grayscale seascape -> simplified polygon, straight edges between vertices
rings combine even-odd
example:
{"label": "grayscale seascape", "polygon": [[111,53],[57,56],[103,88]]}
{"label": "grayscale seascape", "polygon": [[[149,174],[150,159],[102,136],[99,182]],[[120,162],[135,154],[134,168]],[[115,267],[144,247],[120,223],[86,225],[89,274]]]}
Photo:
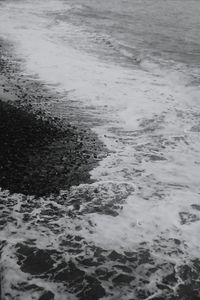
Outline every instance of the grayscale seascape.
{"label": "grayscale seascape", "polygon": [[0,278],[0,300],[200,300],[200,68],[200,0],[20,0],[0,0]]}

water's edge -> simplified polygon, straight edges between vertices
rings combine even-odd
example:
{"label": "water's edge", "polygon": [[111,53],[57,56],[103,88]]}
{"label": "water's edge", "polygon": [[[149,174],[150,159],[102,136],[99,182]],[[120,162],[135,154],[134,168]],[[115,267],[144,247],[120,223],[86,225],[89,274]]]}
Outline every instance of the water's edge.
{"label": "water's edge", "polygon": [[2,188],[7,189],[13,192],[39,196],[59,193],[60,189],[68,189],[70,186],[91,181],[89,171],[91,171],[103,155],[103,145],[98,139],[96,135],[84,126],[75,126],[66,121],[64,122],[56,116],[56,107],[49,113],[50,102],[59,102],[59,95],[44,86],[40,81],[29,78],[20,73],[20,64],[11,60],[14,58],[11,52],[11,46],[2,41],[0,51],[1,82],[0,87],[0,106],[1,126],[0,130],[1,146],[1,155],[0,159],[1,163],[0,184]]}
{"label": "water's edge", "polygon": [[[18,88],[12,75],[9,81],[19,92],[19,100],[27,106],[34,102],[34,107],[45,108],[45,115],[55,116],[67,124],[67,141],[64,131],[59,129],[54,141],[45,126],[41,126],[38,120],[32,119],[31,140],[40,127],[41,142],[38,154],[44,164],[33,156],[35,180],[38,176],[41,190],[48,171],[52,180],[51,189],[58,184],[57,172],[62,177],[56,195],[38,197],[5,191],[0,192],[2,213],[0,238],[2,242],[1,266],[3,299],[31,299],[128,300],[195,300],[200,298],[199,290],[200,246],[198,237],[200,229],[199,177],[200,155],[200,116],[198,67],[162,59],[155,60],[151,55],[141,57],[118,51],[101,31],[85,27],[84,22],[74,24],[69,21],[70,15],[76,19],[73,9],[78,10],[78,17],[84,12],[84,7],[75,7],[59,0],[43,1],[38,0],[36,4],[28,1],[6,2],[0,7],[2,14],[1,24],[5,26],[5,30],[1,30],[1,35],[14,42],[13,53],[23,70],[24,82],[20,79],[25,90]],[[65,190],[66,179],[63,175],[68,169],[69,159],[64,166],[61,160],[65,146],[70,158],[77,156],[80,164],[76,171],[71,165],[69,169],[81,180],[71,183],[69,179]],[[104,157],[103,143],[109,150],[108,156]],[[25,103],[21,98],[26,99],[27,93],[31,99],[30,103]],[[20,118],[27,125],[27,114]],[[15,110],[10,119],[20,115]],[[7,98],[12,97],[9,92],[3,91]],[[87,177],[81,185],[82,174]],[[48,167],[44,177],[42,169]],[[89,170],[92,180],[88,181]],[[99,164],[93,169],[93,162]],[[82,173],[80,166],[86,166]],[[47,133],[47,141],[42,140]],[[35,94],[34,86],[39,90]],[[88,20],[86,12],[84,20]],[[26,146],[26,140],[21,142]],[[21,170],[20,162],[17,167]]]}

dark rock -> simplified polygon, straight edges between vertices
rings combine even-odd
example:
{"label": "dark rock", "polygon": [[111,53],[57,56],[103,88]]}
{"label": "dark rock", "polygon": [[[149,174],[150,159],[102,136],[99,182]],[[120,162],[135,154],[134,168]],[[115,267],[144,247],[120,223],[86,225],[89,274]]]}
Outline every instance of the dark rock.
{"label": "dark rock", "polygon": [[[84,182],[86,183],[90,182],[90,178],[89,171],[93,168],[96,161],[93,156],[103,150],[102,145],[95,136],[95,143],[92,142],[94,138],[94,134],[90,131],[83,133],[81,129],[62,122],[56,117],[49,117],[40,109],[34,109],[34,105],[24,104],[23,96],[32,101],[32,96],[41,100],[42,93],[48,94],[41,89],[34,94],[34,87],[32,83],[22,95],[10,104],[0,100],[0,184],[2,188],[8,189],[12,192],[34,195],[39,196],[54,194],[58,194],[61,189],[67,189],[73,185],[77,185]],[[16,89],[26,84],[26,79],[24,84],[20,83]],[[18,107],[12,104],[17,102],[19,101]],[[9,86],[9,89],[14,89],[14,86]]]}
{"label": "dark rock", "polygon": [[[54,278],[56,281],[69,283],[79,281],[83,281],[85,274],[85,272],[77,268],[73,262],[69,262],[66,266],[65,269],[61,269],[61,272],[57,271],[54,277]],[[58,268],[60,267],[62,266],[58,266]]]}
{"label": "dark rock", "polygon": [[121,274],[119,275],[113,279],[113,282],[116,284],[129,284],[136,278],[134,277],[129,275],[123,274]]}
{"label": "dark rock", "polygon": [[87,282],[87,284],[81,292],[77,295],[79,300],[97,300],[103,298],[106,294],[105,290],[104,289],[101,285],[99,281],[96,279],[92,277],[87,276],[85,279]]}
{"label": "dark rock", "polygon": [[118,261],[123,263],[126,262],[126,258],[121,254],[120,254],[114,250],[114,251],[111,252],[108,256],[110,260],[114,261]]}
{"label": "dark rock", "polygon": [[177,282],[176,274],[175,271],[174,272],[170,274],[165,277],[164,277],[162,281],[163,281],[163,283],[170,285],[175,285]]}
{"label": "dark rock", "polygon": [[200,293],[198,288],[198,290],[194,290],[192,285],[179,285],[177,293],[178,293],[177,299],[186,300],[200,300]]}
{"label": "dark rock", "polygon": [[124,265],[114,265],[114,267],[124,272],[125,273],[132,273],[132,269]]}
{"label": "dark rock", "polygon": [[57,252],[53,250],[44,250],[38,249],[34,247],[30,247],[27,245],[21,244],[17,244],[16,246],[17,250],[18,262],[22,271],[26,273],[29,273],[33,275],[37,275],[39,276],[43,274],[43,275],[51,270],[55,262],[52,258],[53,255],[58,255],[58,252]]}
{"label": "dark rock", "polygon": [[52,292],[48,291],[44,293],[39,299],[40,300],[54,300],[54,294]]}

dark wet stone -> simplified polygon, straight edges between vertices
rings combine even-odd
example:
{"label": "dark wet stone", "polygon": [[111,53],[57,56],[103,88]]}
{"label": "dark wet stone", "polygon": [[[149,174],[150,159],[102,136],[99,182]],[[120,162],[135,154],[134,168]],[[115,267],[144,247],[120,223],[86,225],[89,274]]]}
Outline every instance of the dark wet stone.
{"label": "dark wet stone", "polygon": [[82,249],[78,249],[70,248],[69,250],[68,248],[68,253],[72,255],[77,255],[82,253]]}
{"label": "dark wet stone", "polygon": [[98,257],[102,256],[102,255],[107,253],[106,250],[103,249],[99,247],[94,246],[96,247],[91,247],[91,248],[94,252],[94,257]]}
{"label": "dark wet stone", "polygon": [[131,257],[136,253],[132,252],[124,251],[124,253],[127,257]]}
{"label": "dark wet stone", "polygon": [[109,269],[105,268],[99,268],[97,269],[96,269],[95,273],[97,277],[98,278],[102,280],[108,281],[110,278],[117,274],[117,272],[113,270],[114,271],[109,271]]}
{"label": "dark wet stone", "polygon": [[177,282],[176,274],[174,270],[172,273],[163,278],[162,282],[165,284],[171,285],[175,285]]}
{"label": "dark wet stone", "polygon": [[104,289],[101,285],[99,281],[92,277],[88,276],[84,279],[87,281],[87,284],[83,289],[77,296],[78,296],[78,299],[83,300],[97,300],[103,298],[106,294],[105,290]]}
{"label": "dark wet stone", "polygon": [[200,211],[200,205],[196,204],[192,204],[191,207],[196,210]]}
{"label": "dark wet stone", "polygon": [[[85,272],[76,267],[74,263],[70,261],[66,266],[65,262],[63,266],[61,265],[59,265],[54,276],[54,280],[56,281],[69,283],[79,281],[83,281],[85,274]],[[63,269],[62,269],[64,265],[65,268]],[[58,270],[61,269],[60,271]]]}
{"label": "dark wet stone", "polygon": [[93,259],[83,259],[85,260],[81,260],[81,264],[82,264],[86,266],[91,267],[91,266],[95,267],[100,265],[101,264]]}
{"label": "dark wet stone", "polygon": [[18,282],[16,285],[12,285],[12,288],[16,289],[14,290],[23,291],[27,291],[31,293],[31,291],[35,291],[42,292],[43,290],[43,288],[35,284],[30,284],[27,282]]}
{"label": "dark wet stone", "polygon": [[[13,192],[28,194],[32,194],[37,196],[53,194],[58,194],[61,189],[67,189],[73,185],[77,185],[83,182],[90,182],[90,177],[89,172],[97,162],[93,155],[89,157],[86,153],[86,148],[90,148],[90,153],[97,154],[102,150],[102,145],[95,137],[95,144],[91,141],[94,136],[90,131],[84,134],[80,129],[71,127],[54,118],[46,117],[44,112],[38,110],[35,112],[28,111],[27,107],[21,106],[18,108],[8,103],[0,101],[0,161],[0,186]],[[84,146],[78,147],[81,135],[84,141]]]}
{"label": "dark wet stone", "polygon": [[22,271],[25,272],[35,275],[39,275],[45,273],[50,270],[53,266],[54,262],[49,256],[49,254],[48,252],[46,253],[42,251],[38,251],[29,256],[24,260],[22,265],[21,268]]}
{"label": "dark wet stone", "polygon": [[196,258],[197,259],[193,259],[192,261],[194,272],[194,273],[198,274],[196,275],[200,277],[200,259]]}
{"label": "dark wet stone", "polygon": [[79,236],[75,236],[74,240],[79,242],[79,241],[83,240],[83,237]]}
{"label": "dark wet stone", "polygon": [[1,229],[5,227],[7,224],[7,219],[0,219],[0,227]]}
{"label": "dark wet stone", "polygon": [[120,270],[124,272],[125,273],[132,273],[132,269],[124,265],[115,265],[112,267],[116,267],[115,268]]}
{"label": "dark wet stone", "polygon": [[3,250],[7,243],[5,240],[1,240],[0,243],[0,259],[3,251]]}
{"label": "dark wet stone", "polygon": [[199,279],[200,281],[200,260],[196,259],[197,260],[193,260],[191,265],[184,265],[179,268],[179,276],[180,276],[182,280],[191,282],[197,279]]}
{"label": "dark wet stone", "polygon": [[105,207],[102,211],[101,213],[106,215],[110,215],[114,217],[118,216],[120,214],[118,212],[114,210],[116,208],[113,208]]}
{"label": "dark wet stone", "polygon": [[149,294],[148,290],[144,290],[139,288],[137,290],[137,300],[141,299],[145,299],[149,297],[150,296],[150,292]]}
{"label": "dark wet stone", "polygon": [[56,251],[52,250],[41,250],[33,247],[29,247],[26,245],[21,244],[17,244],[16,249],[17,247],[18,262],[22,271],[34,275],[39,275],[44,274],[50,270],[51,270],[55,262],[52,258],[51,256],[59,254]]}
{"label": "dark wet stone", "polygon": [[178,276],[180,277],[183,282],[180,286],[179,284],[178,290],[177,292],[180,299],[186,300],[200,300],[200,261],[199,259],[195,259],[190,262],[190,264],[186,265],[180,266],[178,270]]}
{"label": "dark wet stone", "polygon": [[149,250],[143,250],[143,249],[139,252],[138,257],[138,264],[152,263],[153,261],[153,259],[152,258]]}
{"label": "dark wet stone", "polygon": [[130,284],[135,278],[136,277],[124,274],[121,274],[119,275],[113,279],[113,282],[116,284]]}
{"label": "dark wet stone", "polygon": [[199,221],[200,219],[197,215],[185,212],[180,212],[179,214],[181,221],[181,223],[182,225],[187,224],[194,222]]}
{"label": "dark wet stone", "polygon": [[175,239],[172,239],[176,245],[180,245],[181,243],[182,242],[178,239],[174,238]]}
{"label": "dark wet stone", "polygon": [[179,285],[177,293],[177,299],[186,300],[200,300],[200,290],[198,289],[199,290],[194,290],[194,289],[192,285],[187,285],[187,284],[185,285],[181,284],[183,285]]}
{"label": "dark wet stone", "polygon": [[111,252],[108,256],[109,259],[113,261],[118,261],[124,263],[126,262],[126,258],[121,254],[120,254],[114,250],[114,251]]}
{"label": "dark wet stone", "polygon": [[190,131],[195,132],[200,132],[200,124],[193,126],[190,130]]}
{"label": "dark wet stone", "polygon": [[63,240],[60,244],[61,246],[65,246],[77,249],[83,248],[82,247],[81,243],[75,242],[71,240]]}
{"label": "dark wet stone", "polygon": [[138,259],[137,253],[133,252],[124,252],[126,260],[130,263],[134,264],[135,263],[139,260]]}
{"label": "dark wet stone", "polygon": [[45,292],[38,300],[54,300],[54,298],[55,298],[53,293],[49,291]]}
{"label": "dark wet stone", "polygon": [[151,161],[163,161],[167,160],[165,157],[156,155],[150,155],[148,156]]}
{"label": "dark wet stone", "polygon": [[108,270],[105,268],[98,268],[100,269],[96,269],[95,274],[96,272],[97,277],[105,276],[107,274]]}
{"label": "dark wet stone", "polygon": [[158,283],[156,284],[159,289],[162,290],[170,290],[170,288],[171,287],[167,286],[167,284]]}
{"label": "dark wet stone", "polygon": [[24,257],[26,257],[32,254],[34,250],[26,245],[18,243],[17,245],[16,243],[17,253],[17,254],[22,255]]}

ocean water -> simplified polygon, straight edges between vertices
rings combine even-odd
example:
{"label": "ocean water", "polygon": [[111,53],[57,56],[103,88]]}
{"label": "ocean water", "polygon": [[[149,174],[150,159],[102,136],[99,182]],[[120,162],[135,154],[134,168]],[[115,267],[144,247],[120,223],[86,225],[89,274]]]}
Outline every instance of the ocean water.
{"label": "ocean water", "polygon": [[[4,215],[12,217],[1,231],[0,237],[4,246],[1,261],[3,299],[38,299],[47,290],[51,298],[53,293],[56,299],[110,299],[114,300],[165,299],[199,299],[200,243],[199,239],[200,225],[200,88],[200,5],[198,0],[118,0],[104,1],[86,0],[62,1],[56,0],[16,1],[0,1],[0,36],[14,43],[16,57],[23,60],[24,74],[36,75],[50,87],[64,95],[54,109],[59,116],[92,128],[109,149],[109,155],[90,173],[96,183],[74,186],[68,191],[61,191],[59,196],[36,199],[32,196],[12,195],[6,191],[1,191],[1,198]],[[73,120],[73,113],[70,109],[72,101],[74,108],[81,112],[81,118]],[[74,205],[75,201],[81,205],[79,210]]]}

